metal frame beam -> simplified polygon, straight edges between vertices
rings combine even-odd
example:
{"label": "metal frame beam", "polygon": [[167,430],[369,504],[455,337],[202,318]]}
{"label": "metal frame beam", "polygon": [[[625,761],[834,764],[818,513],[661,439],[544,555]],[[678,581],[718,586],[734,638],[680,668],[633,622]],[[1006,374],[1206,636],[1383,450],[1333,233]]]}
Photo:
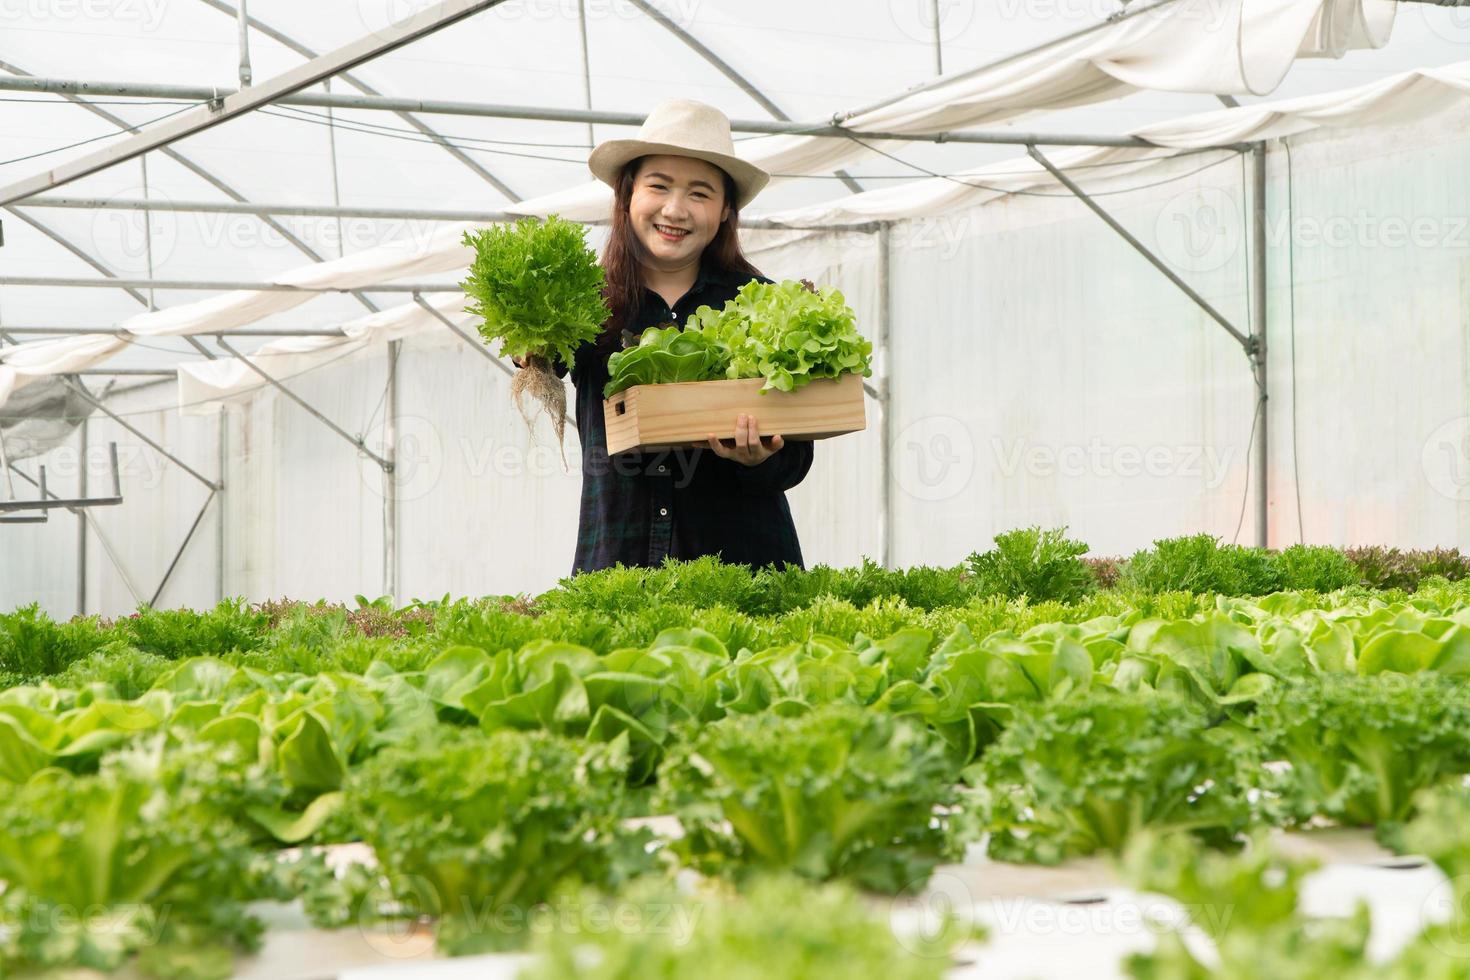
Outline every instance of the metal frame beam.
{"label": "metal frame beam", "polygon": [[[335,287],[306,287],[266,282],[219,281],[207,280],[168,280],[144,278],[127,278],[95,279],[68,277],[27,276],[0,277],[0,285],[19,286],[135,289],[142,288],[164,290],[297,292],[320,293],[348,293],[354,290]],[[403,284],[387,283],[364,287],[373,292],[403,293],[424,292],[457,292],[461,288],[456,284]]]}
{"label": "metal frame beam", "polygon": [[92,376],[113,377],[130,376],[172,378],[177,376],[177,369],[115,368],[113,369],[85,369],[74,371],[68,373],[75,376]]}
{"label": "metal frame beam", "polygon": [[[22,205],[27,208],[47,208],[93,210],[126,210],[172,212],[301,216],[331,218],[357,218],[456,222],[507,223],[523,219],[526,214],[503,211],[456,210],[337,206],[252,202],[167,201],[127,198],[87,198],[44,195],[27,199]],[[880,222],[870,221],[851,224],[822,224],[810,226],[743,217],[739,220],[741,229],[800,230],[804,228],[824,230],[874,231]],[[577,223],[593,226],[606,225],[607,220],[586,220]],[[361,287],[370,291],[378,287]],[[269,218],[261,217],[270,225]]]}
{"label": "metal frame beam", "polygon": [[[129,331],[106,327],[16,326],[7,325],[4,329],[6,333],[18,335],[57,336],[92,335],[112,333],[125,338],[131,338],[136,336]],[[345,332],[339,329],[308,329],[260,328],[254,329],[210,330],[210,335],[221,334],[226,336],[271,338],[276,337],[346,337]],[[149,339],[170,339],[167,337],[154,337]]]}
{"label": "metal frame beam", "polygon": [[212,489],[197,513],[195,518],[176,551],[149,603],[150,606],[156,606],[171,577],[198,529],[211,503],[215,500],[219,490]]}
{"label": "metal frame beam", "polygon": [[[109,455],[113,492],[110,497],[94,498],[87,496],[85,486],[86,468],[82,467],[81,476],[83,483],[81,497],[64,499],[49,493],[46,483],[46,469],[44,465],[39,467],[39,499],[34,501],[22,500],[15,498],[0,502],[0,513],[29,510],[48,510],[59,506],[73,510],[86,507],[120,505],[123,501],[117,443],[112,441],[109,445]],[[13,469],[9,461],[5,459],[6,469]]]}
{"label": "metal frame beam", "polygon": [[1094,213],[1231,335],[1242,347],[1248,355],[1252,353],[1252,340],[1174,271],[1087,193],[1034,146],[1028,146],[1028,153],[1060,183]]}
{"label": "metal frame beam", "polygon": [[447,222],[509,222],[525,217],[511,212],[468,209],[453,210],[312,205],[254,202],[165,201],[134,198],[96,198],[39,196],[27,199],[21,206],[28,208],[45,208],[87,210],[126,210],[156,212],[237,214],[268,214],[307,217],[440,221]]}
{"label": "metal frame beam", "polygon": [[[646,116],[637,113],[387,97],[356,96],[340,93],[301,93],[269,100],[278,105],[455,115],[553,122],[588,123],[633,127],[641,126]],[[815,122],[730,119],[732,131],[765,135],[801,135],[847,139],[851,137],[909,142],[1014,145],[1164,148],[1137,137],[1079,134],[960,130],[931,133],[900,133],[851,129],[825,120]],[[209,87],[29,78],[0,79],[0,90],[45,92],[57,94],[176,99],[199,102],[225,93]],[[46,190],[45,185],[26,191],[26,196]],[[7,202],[6,190],[0,190],[0,205]],[[1220,148],[1241,149],[1244,145],[1232,144]]]}
{"label": "metal frame beam", "polygon": [[361,437],[350,434],[311,405],[303,398],[285,387],[283,383],[260,367],[246,356],[229,345],[222,335],[215,334],[215,339],[217,344],[228,353],[237,358],[248,368],[300,406],[318,420],[365,455],[373,460],[387,473],[392,473],[395,467],[392,461],[369,450]]}
{"label": "metal frame beam", "polygon": [[442,0],[438,4],[295,67],[271,79],[222,98],[214,95],[207,103],[129,136],[114,144],[0,188],[0,205],[12,203],[53,187],[62,186],[188,136],[195,135],[228,120],[291,95],[342,72],[425,37],[477,13],[495,7],[506,0]]}

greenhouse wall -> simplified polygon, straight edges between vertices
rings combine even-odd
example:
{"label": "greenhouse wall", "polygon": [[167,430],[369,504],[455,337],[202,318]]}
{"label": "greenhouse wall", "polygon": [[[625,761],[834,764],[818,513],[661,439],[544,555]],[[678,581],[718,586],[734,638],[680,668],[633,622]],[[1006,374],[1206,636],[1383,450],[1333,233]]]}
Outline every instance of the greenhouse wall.
{"label": "greenhouse wall", "polygon": [[[1244,543],[1255,542],[1255,464],[1249,452],[1255,392],[1241,346],[1075,199],[1052,191],[898,225],[892,231],[892,562],[954,563],[1007,527],[1066,524],[1098,554],[1125,554],[1159,537],[1203,531]],[[1451,118],[1293,143],[1291,162],[1278,146],[1270,154],[1270,543],[1470,545],[1470,227],[1470,112]],[[506,377],[449,333],[404,342],[398,366],[398,598],[541,591],[571,570],[578,488],[543,421],[533,437],[510,404]],[[178,415],[172,386],[160,385],[110,398],[108,404],[211,478],[225,458],[225,493],[208,510],[159,604],[204,605],[223,595],[343,599],[385,591],[383,482],[377,466],[282,395],[265,388],[220,418]],[[1170,183],[1096,198],[1243,330],[1248,324],[1247,165],[1196,155],[1175,164]],[[115,438],[122,448],[124,505],[91,511],[102,536],[88,534],[85,611],[121,615],[152,595],[209,491],[100,415],[88,424],[93,492],[105,481],[96,448]],[[868,432],[818,444],[812,475],[790,495],[807,561],[846,565],[880,553],[880,414],[870,400]],[[36,601],[55,616],[77,612],[77,517],[57,511],[47,525],[5,527],[0,609]],[[872,335],[878,322],[879,259],[874,233],[810,234],[752,256],[766,274],[837,284]],[[386,354],[381,350],[350,355],[289,385],[323,413],[381,450],[386,406]],[[47,457],[53,490],[76,489],[76,441]],[[575,465],[576,439],[568,429],[567,458]]]}

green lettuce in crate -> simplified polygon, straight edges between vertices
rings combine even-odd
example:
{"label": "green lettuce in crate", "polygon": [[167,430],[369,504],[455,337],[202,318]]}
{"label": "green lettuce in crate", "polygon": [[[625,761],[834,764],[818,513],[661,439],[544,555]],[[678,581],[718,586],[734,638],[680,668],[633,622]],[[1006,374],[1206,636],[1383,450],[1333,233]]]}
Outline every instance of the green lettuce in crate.
{"label": "green lettuce in crate", "polygon": [[511,395],[530,425],[520,397],[529,392],[551,417],[560,444],[565,428],[565,389],[549,364],[553,358],[572,367],[577,348],[596,339],[610,312],[603,295],[606,276],[585,241],[585,227],[552,215],[543,220],[530,218],[465,233],[464,243],[476,251],[462,288],[473,301],[465,310],[484,319],[478,330],[486,340],[500,340],[502,355],[526,359],[528,366],[513,379]]}
{"label": "green lettuce in crate", "polygon": [[708,335],[694,330],[685,331],[671,325],[663,328],[653,327],[644,331],[637,346],[614,354],[609,358],[609,368],[614,378],[604,388],[608,396],[633,385],[713,380],[721,377],[729,362],[729,353],[714,345]]}
{"label": "green lettuce in crate", "polygon": [[764,378],[763,390],[791,391],[815,380],[836,378],[848,372],[869,376],[872,345],[857,332],[856,317],[839,290],[827,285],[819,289],[804,282],[763,283],[752,280],[719,310],[703,305],[689,318],[682,332],[673,327],[649,329],[636,348],[614,354],[608,363],[611,376],[604,393],[608,397],[633,385],[705,380]]}

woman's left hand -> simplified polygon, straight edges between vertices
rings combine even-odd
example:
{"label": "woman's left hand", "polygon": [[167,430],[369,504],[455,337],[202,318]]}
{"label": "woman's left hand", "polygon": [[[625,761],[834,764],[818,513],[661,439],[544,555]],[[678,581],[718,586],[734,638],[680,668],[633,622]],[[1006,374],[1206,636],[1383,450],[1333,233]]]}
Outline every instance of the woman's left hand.
{"label": "woman's left hand", "polygon": [[757,466],[785,446],[781,435],[769,436],[769,444],[765,443],[759,435],[758,421],[755,417],[742,414],[737,418],[734,436],[735,444],[733,448],[727,447],[713,433],[708,436],[710,448],[720,457],[733,460],[746,466]]}

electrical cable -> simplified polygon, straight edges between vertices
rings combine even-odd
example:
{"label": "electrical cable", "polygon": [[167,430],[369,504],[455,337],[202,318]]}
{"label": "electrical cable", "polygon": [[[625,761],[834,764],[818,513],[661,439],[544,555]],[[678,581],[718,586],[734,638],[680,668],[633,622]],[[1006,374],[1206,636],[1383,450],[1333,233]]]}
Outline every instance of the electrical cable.
{"label": "electrical cable", "polygon": [[0,160],[0,166],[5,166],[60,152],[92,143],[138,131],[194,108],[205,103],[189,103],[174,111],[164,114],[146,122],[134,125],[130,129],[120,130],[116,129],[101,135],[30,154],[5,160]]}
{"label": "electrical cable", "polygon": [[[584,159],[490,149],[462,144],[449,139],[440,139],[393,131],[396,127],[363,128],[357,122],[345,122],[339,119],[335,124],[337,128],[361,134],[430,145],[446,145],[468,151],[584,166]],[[1064,198],[1072,196],[1069,192],[1057,193],[1008,189],[961,179],[954,175],[936,172],[877,148],[855,136],[848,135],[852,140],[876,153],[926,176],[949,180],[967,186],[1009,195],[1051,198]],[[1077,170],[1130,165],[1212,152],[1226,152],[1234,156],[1242,152],[1220,148],[1201,148],[1165,156],[1079,165],[1062,169]],[[1227,161],[1230,156],[1188,172],[1154,182],[1110,191],[1095,192],[1092,196],[1110,196],[1154,188],[1189,178]],[[289,114],[267,109],[257,109],[258,113],[286,120],[314,125],[329,125],[325,120]],[[796,179],[843,179],[836,175],[790,174],[775,173],[771,176]],[[848,175],[854,179],[911,179],[911,175]],[[1028,176],[1032,171],[997,172],[995,176]],[[538,146],[543,144],[525,143],[520,145]]]}

